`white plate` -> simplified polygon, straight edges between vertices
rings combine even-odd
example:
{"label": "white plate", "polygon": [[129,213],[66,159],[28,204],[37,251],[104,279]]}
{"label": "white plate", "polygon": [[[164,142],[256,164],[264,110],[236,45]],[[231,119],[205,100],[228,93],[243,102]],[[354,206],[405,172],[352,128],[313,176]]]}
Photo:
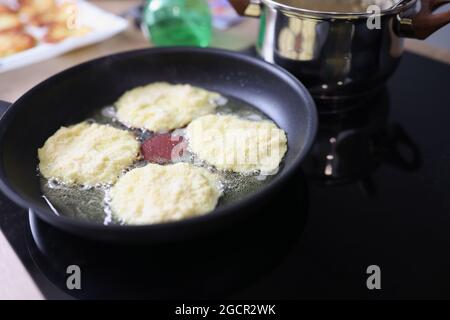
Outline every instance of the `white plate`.
{"label": "white plate", "polygon": [[128,21],[118,16],[114,15],[102,10],[95,6],[83,0],[77,1],[81,25],[89,27],[92,31],[83,36],[69,38],[54,44],[45,43],[39,40],[43,37],[41,28],[27,27],[28,32],[37,38],[38,44],[34,47],[25,51],[0,59],[0,73],[35,63],[58,56],[78,48],[100,42],[117,34],[125,30],[128,25]]}

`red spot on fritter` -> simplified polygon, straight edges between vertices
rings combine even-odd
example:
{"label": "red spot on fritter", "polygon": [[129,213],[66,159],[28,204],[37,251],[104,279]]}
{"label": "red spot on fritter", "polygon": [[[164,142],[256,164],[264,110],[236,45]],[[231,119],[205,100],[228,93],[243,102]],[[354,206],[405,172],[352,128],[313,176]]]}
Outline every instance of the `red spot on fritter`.
{"label": "red spot on fritter", "polygon": [[161,164],[169,163],[173,161],[182,156],[186,148],[186,144],[182,136],[171,135],[169,132],[165,134],[158,134],[148,139],[142,143],[141,148],[141,152],[144,159],[150,162]]}

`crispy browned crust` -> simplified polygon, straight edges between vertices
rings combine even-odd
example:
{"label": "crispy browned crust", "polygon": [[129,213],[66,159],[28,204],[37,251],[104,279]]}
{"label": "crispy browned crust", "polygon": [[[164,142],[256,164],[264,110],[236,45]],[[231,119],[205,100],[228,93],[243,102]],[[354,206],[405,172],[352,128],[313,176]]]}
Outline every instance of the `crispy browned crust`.
{"label": "crispy browned crust", "polygon": [[34,47],[36,44],[35,38],[28,34],[24,32],[18,31],[11,31],[9,32],[4,32],[0,33],[0,57],[5,57]]}
{"label": "crispy browned crust", "polygon": [[19,17],[16,13],[12,12],[3,12],[1,13],[0,14],[0,32],[11,31],[18,30],[22,29],[23,26],[21,21]]}
{"label": "crispy browned crust", "polygon": [[16,12],[9,7],[5,5],[0,4],[0,14],[5,13],[14,13]]}
{"label": "crispy browned crust", "polygon": [[44,37],[44,41],[50,43],[56,43],[64,40],[70,37],[82,36],[92,31],[87,27],[77,27],[69,28],[67,23],[52,23],[48,28],[47,34]]}
{"label": "crispy browned crust", "polygon": [[70,24],[72,21],[76,21],[78,12],[77,11],[77,5],[73,2],[66,2],[54,7],[50,10],[37,15],[30,17],[30,23],[37,26],[47,26],[51,24],[58,23],[66,23]]}
{"label": "crispy browned crust", "polygon": [[33,17],[40,14],[53,10],[53,9],[56,5],[56,4],[55,0],[19,0],[19,12],[23,15],[31,19]]}

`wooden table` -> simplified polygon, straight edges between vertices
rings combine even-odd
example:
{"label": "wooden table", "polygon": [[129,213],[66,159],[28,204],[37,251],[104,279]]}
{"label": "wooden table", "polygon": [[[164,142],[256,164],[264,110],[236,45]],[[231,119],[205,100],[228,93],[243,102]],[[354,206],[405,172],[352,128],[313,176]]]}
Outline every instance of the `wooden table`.
{"label": "wooden table", "polygon": [[[19,69],[0,74],[0,99],[6,101],[13,102],[33,86],[54,74],[67,68],[82,62],[98,57],[121,51],[147,47],[151,45],[131,23],[128,30],[104,42],[74,51],[59,57]],[[1,232],[0,233],[0,299],[42,299],[42,296],[18,259]],[[215,31],[212,46],[231,49],[244,49],[253,44],[257,36],[258,20],[249,18],[237,26],[225,31]],[[419,41],[413,40],[407,40],[406,45],[407,50],[445,62],[450,63],[450,52],[440,49],[431,47]],[[131,7],[138,4],[140,0],[124,0],[118,1],[96,0],[92,2],[108,11],[118,14],[122,13]]]}

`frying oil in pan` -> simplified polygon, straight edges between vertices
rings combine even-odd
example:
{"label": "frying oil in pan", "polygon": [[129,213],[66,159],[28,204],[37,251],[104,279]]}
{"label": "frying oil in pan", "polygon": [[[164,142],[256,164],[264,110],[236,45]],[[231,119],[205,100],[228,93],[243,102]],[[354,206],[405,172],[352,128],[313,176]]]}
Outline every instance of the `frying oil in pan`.
{"label": "frying oil in pan", "polygon": [[[108,203],[108,197],[110,186],[98,186],[92,187],[70,186],[65,185],[53,180],[46,179],[41,176],[41,188],[46,199],[52,206],[55,213],[105,224],[120,224],[121,222],[115,219],[112,215]],[[201,161],[194,155],[186,151],[178,161],[183,161],[207,168],[219,174],[223,188],[223,194],[219,201],[218,207],[240,199],[251,193],[255,192],[271,181],[275,175],[267,176],[261,176],[256,173],[252,175],[243,175],[238,173],[218,171]],[[233,114],[245,119],[252,120],[258,120],[269,119],[264,113],[242,101],[228,96],[225,102],[216,109],[216,113],[221,114]],[[127,128],[115,120],[115,110],[113,106],[109,106],[97,111],[90,117],[89,121],[105,124],[124,129],[133,131],[140,142],[142,142],[152,136],[150,132]],[[145,160],[140,160],[133,165],[130,169],[148,164]],[[176,130],[177,135],[184,135],[184,129]]]}

